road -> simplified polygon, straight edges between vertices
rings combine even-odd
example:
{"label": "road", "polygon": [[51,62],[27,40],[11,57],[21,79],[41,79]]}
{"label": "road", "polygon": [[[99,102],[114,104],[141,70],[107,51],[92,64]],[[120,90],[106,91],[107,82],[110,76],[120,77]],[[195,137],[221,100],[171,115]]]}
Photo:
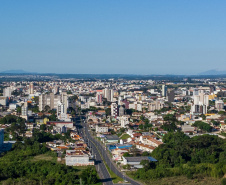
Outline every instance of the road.
{"label": "road", "polygon": [[80,133],[86,142],[87,142],[89,147],[91,147],[91,152],[93,149],[93,154],[95,154],[96,158],[96,160],[98,163],[100,171],[100,175],[101,174],[105,184],[108,185],[113,184],[113,183],[107,170],[102,160],[101,156],[101,154],[108,166],[115,174],[123,179],[133,185],[138,185],[142,184],[135,181],[127,176],[117,168],[115,163],[112,161],[110,156],[105,149],[105,148],[102,144],[92,137],[89,131],[88,132],[89,127],[85,119],[85,117],[83,117],[84,120],[82,124],[78,122],[78,126],[77,126]]}
{"label": "road", "polygon": [[82,126],[81,122],[81,118],[77,119],[76,120],[76,125],[78,132],[78,134],[82,136],[84,140],[87,144],[88,145],[91,152],[95,157],[95,165],[102,182],[105,185],[113,185],[113,183],[110,174],[109,174],[107,169],[102,159],[99,151],[98,150],[98,149],[92,141],[92,139],[88,133],[87,135],[86,129]]}

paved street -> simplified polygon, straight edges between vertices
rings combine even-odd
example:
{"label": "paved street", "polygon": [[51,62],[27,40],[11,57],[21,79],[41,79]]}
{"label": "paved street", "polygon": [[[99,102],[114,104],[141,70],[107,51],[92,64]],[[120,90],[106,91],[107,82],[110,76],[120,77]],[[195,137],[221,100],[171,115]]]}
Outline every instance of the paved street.
{"label": "paved street", "polygon": [[96,168],[100,177],[102,180],[103,184],[108,185],[113,185],[113,183],[110,174],[109,174],[105,165],[97,148],[92,141],[92,139],[89,134],[88,135],[85,129],[81,124],[81,120],[80,118],[76,120],[76,126],[80,135],[84,138],[84,140],[88,145],[92,153],[95,157],[95,162]]}
{"label": "paved street", "polygon": [[[126,183],[126,181],[130,182],[125,184],[127,184],[131,183],[133,185],[139,185],[141,184],[137,182],[130,178],[126,176],[123,172],[119,171],[115,164],[111,160],[109,155],[105,149],[102,144],[92,137],[89,131],[88,130],[88,123],[87,125],[86,121],[84,116],[83,119],[77,120],[77,127],[80,133],[84,139],[87,143],[93,153],[94,156],[95,154],[96,163],[98,167],[97,168],[102,179],[103,179],[103,183],[104,183],[107,185],[113,184],[113,183],[107,170],[102,160],[101,155],[102,155],[105,161],[111,170],[118,176],[125,180]],[[83,123],[82,124],[80,120],[82,120]],[[83,120],[84,118],[84,122]]]}

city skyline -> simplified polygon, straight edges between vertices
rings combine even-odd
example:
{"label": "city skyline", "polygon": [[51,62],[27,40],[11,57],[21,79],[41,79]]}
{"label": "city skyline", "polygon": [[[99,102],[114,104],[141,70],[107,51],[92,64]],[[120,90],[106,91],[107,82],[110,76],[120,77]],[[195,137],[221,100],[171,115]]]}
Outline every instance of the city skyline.
{"label": "city skyline", "polygon": [[221,71],[225,71],[226,55],[225,37],[226,25],[224,18],[226,10],[226,1],[216,1],[218,2],[199,0],[201,1],[144,1],[140,2],[134,1],[119,1],[115,2],[93,1],[70,1],[64,2],[48,1],[30,2],[6,1],[1,3],[0,10],[0,22],[1,26],[0,51],[1,71],[22,69],[29,72],[45,73],[88,74],[158,74],[195,75],[209,70],[216,69]]}

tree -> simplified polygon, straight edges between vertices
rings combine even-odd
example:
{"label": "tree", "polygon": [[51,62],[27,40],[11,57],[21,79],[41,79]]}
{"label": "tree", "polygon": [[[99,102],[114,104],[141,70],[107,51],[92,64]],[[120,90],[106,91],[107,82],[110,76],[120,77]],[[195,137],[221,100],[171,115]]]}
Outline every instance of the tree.
{"label": "tree", "polygon": [[139,163],[142,165],[143,165],[144,170],[147,171],[150,169],[154,169],[156,165],[154,164],[156,163],[151,162],[148,160],[143,160]]}
{"label": "tree", "polygon": [[202,119],[202,120],[206,120],[206,118],[205,114],[203,114],[201,115]]}
{"label": "tree", "polygon": [[212,131],[212,127],[207,123],[201,121],[197,121],[192,125],[196,127],[197,127],[202,130],[207,132],[211,132]]}
{"label": "tree", "polygon": [[132,115],[133,111],[134,112],[136,111],[133,109],[127,109],[125,110],[126,114],[131,115]]}
{"label": "tree", "polygon": [[47,128],[48,127],[44,124],[40,125],[40,130],[41,130],[45,131]]}
{"label": "tree", "polygon": [[150,155],[149,152],[146,151],[142,153],[142,156],[149,156]]}
{"label": "tree", "polygon": [[83,170],[83,171],[80,176],[82,180],[85,184],[93,184],[97,183],[98,179],[97,177],[97,173],[95,169],[93,168],[95,167],[88,167],[87,169]]}
{"label": "tree", "polygon": [[44,112],[46,112],[50,111],[50,106],[46,105],[44,108]]}
{"label": "tree", "polygon": [[220,124],[220,122],[218,121],[216,121],[212,119],[211,122],[214,126],[219,126]]}
{"label": "tree", "polygon": [[126,151],[123,155],[123,157],[131,157],[131,155],[127,152]]}
{"label": "tree", "polygon": [[21,106],[18,106],[16,109],[17,113],[19,113],[20,115],[21,111]]}
{"label": "tree", "polygon": [[111,108],[106,108],[108,109],[105,109],[106,116],[110,116],[111,114]]}

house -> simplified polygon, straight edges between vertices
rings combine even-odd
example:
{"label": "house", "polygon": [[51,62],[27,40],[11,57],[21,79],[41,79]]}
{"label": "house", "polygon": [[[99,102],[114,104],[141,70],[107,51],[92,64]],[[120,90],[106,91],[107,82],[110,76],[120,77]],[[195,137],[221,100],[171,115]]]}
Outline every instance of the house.
{"label": "house", "polygon": [[108,127],[107,126],[103,126],[98,124],[97,126],[96,124],[96,133],[104,133],[108,132]]}
{"label": "house", "polygon": [[106,135],[105,138],[105,142],[110,143],[118,143],[119,137],[116,135]]}
{"label": "house", "polygon": [[35,125],[34,123],[25,123],[27,129],[33,129]]}
{"label": "house", "polygon": [[220,126],[220,130],[221,132],[225,132],[226,130],[226,124],[225,123],[221,123]]}
{"label": "house", "polygon": [[145,156],[141,156],[139,157],[122,157],[123,161],[122,162],[123,165],[129,165],[133,167],[134,168],[144,168],[142,167],[144,166],[139,163],[143,160],[147,160],[151,162],[156,162],[157,160],[152,157]]}
{"label": "house", "polygon": [[111,151],[111,152],[113,160],[118,161],[122,161],[122,157],[124,153],[128,152],[128,149],[121,149],[117,148]]}
{"label": "house", "polygon": [[148,145],[141,143],[135,143],[137,149],[144,151],[150,152],[151,153],[156,147],[149,145]]}
{"label": "house", "polygon": [[182,132],[187,133],[191,133],[189,132],[193,133],[195,131],[195,127],[192,127],[192,126],[188,124],[183,124],[185,125],[181,126]]}
{"label": "house", "polygon": [[59,121],[50,121],[46,123],[50,125],[55,125],[56,127],[60,127],[61,128],[65,126],[66,127],[70,129],[74,128],[73,127],[73,122],[69,122]]}
{"label": "house", "polygon": [[140,141],[144,144],[150,145],[156,147],[157,147],[162,144],[164,143],[160,141],[155,139],[151,136],[147,135],[148,136],[141,136],[141,137]]}
{"label": "house", "polygon": [[25,136],[26,137],[32,137],[33,136],[33,132],[31,131],[26,131]]}
{"label": "house", "polygon": [[94,165],[94,161],[90,160],[89,161],[89,156],[80,151],[70,150],[66,150],[66,152],[65,161],[67,166],[83,166]]}

